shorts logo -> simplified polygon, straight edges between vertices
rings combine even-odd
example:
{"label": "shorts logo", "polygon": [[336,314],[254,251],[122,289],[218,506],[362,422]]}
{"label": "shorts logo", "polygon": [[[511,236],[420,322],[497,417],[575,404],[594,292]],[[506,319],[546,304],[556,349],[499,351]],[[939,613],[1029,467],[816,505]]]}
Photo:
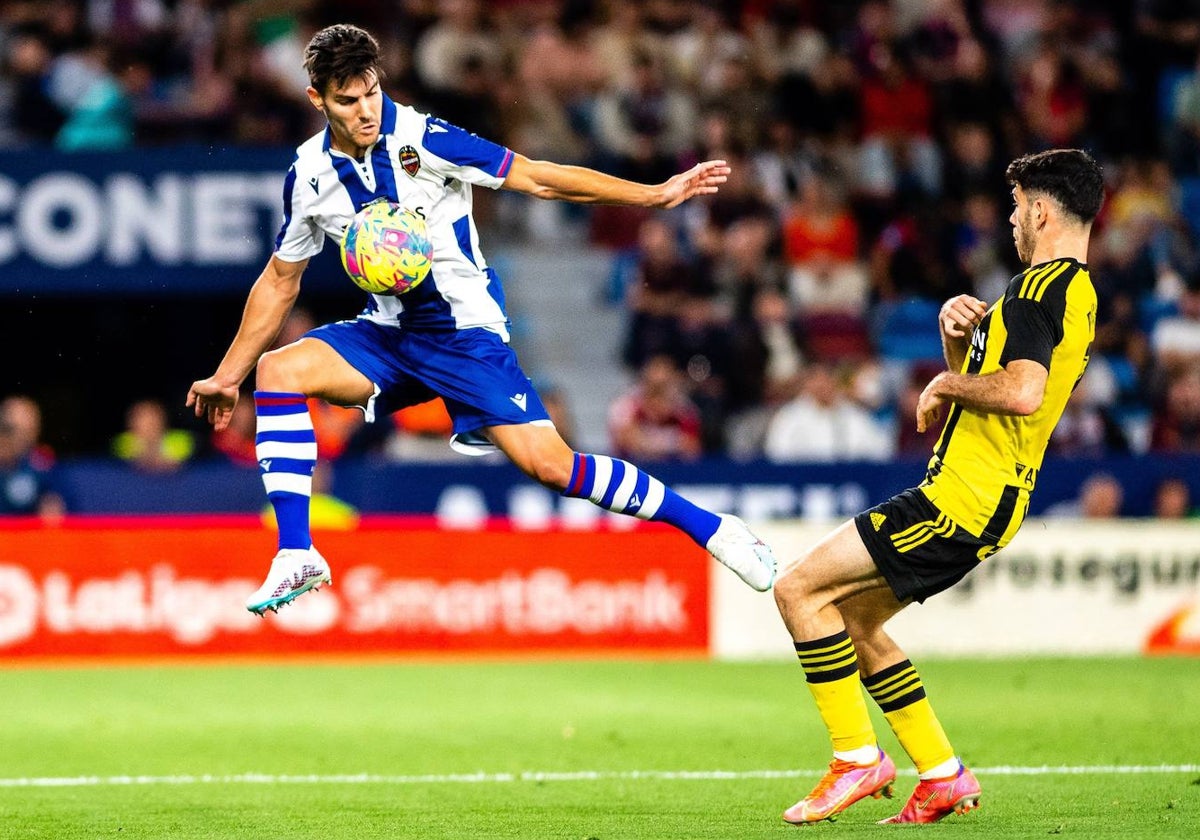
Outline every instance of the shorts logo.
{"label": "shorts logo", "polygon": [[870,518],[875,531],[878,532],[886,519],[886,515],[876,512],[871,512]]}
{"label": "shorts logo", "polygon": [[514,403],[521,411],[526,411],[527,399],[527,395],[524,393],[509,396],[510,401]]}
{"label": "shorts logo", "polygon": [[401,165],[408,175],[415,176],[420,168],[421,164],[419,155],[416,149],[410,145],[405,145],[398,151],[398,158]]}

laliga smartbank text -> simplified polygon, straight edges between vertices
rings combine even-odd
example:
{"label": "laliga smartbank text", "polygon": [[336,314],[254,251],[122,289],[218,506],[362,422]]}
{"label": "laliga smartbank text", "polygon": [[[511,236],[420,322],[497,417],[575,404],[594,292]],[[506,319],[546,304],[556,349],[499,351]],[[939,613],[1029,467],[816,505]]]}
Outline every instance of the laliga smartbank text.
{"label": "laliga smartbank text", "polygon": [[242,600],[257,584],[250,578],[207,579],[181,575],[175,568],[161,564],[146,571],[127,571],[112,577],[74,576],[52,569],[39,576],[23,566],[0,566],[0,649],[28,641],[37,635],[161,634],[184,646],[202,646],[219,634],[254,634],[271,626],[287,634],[306,635],[335,630],[351,634],[400,633],[434,635],[504,634],[538,636],[568,632],[586,635],[621,633],[684,633],[689,626],[685,586],[657,570],[619,581],[576,579],[556,568],[540,568],[527,573],[512,572],[481,580],[390,577],[384,569],[369,565],[350,566],[339,577],[337,586],[303,599],[265,621],[243,609]]}

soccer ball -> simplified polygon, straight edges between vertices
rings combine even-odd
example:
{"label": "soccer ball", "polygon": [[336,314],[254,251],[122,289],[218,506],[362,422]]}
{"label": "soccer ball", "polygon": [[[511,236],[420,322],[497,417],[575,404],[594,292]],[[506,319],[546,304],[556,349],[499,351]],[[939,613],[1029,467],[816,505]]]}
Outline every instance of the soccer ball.
{"label": "soccer ball", "polygon": [[340,247],[342,265],[354,283],[364,290],[373,294],[396,295],[406,293],[422,282],[431,270],[432,250],[425,220],[410,210],[388,200],[378,200],[365,206],[353,217],[343,236]]}

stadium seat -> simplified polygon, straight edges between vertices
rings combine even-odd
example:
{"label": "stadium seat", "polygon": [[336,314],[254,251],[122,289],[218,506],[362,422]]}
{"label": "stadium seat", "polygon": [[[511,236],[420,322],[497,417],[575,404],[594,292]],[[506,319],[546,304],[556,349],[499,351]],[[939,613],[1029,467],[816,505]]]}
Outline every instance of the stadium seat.
{"label": "stadium seat", "polygon": [[1149,294],[1145,294],[1137,301],[1139,327],[1148,334],[1152,333],[1157,323],[1161,318],[1175,315],[1179,311],[1176,302],[1155,297]]}
{"label": "stadium seat", "polygon": [[938,360],[942,358],[942,350],[937,321],[940,305],[934,301],[914,297],[895,302],[880,304],[878,318],[875,325],[875,342],[881,355],[888,360],[915,362]]}
{"label": "stadium seat", "polygon": [[1186,220],[1193,234],[1200,235],[1200,177],[1191,176],[1178,178],[1179,200],[1179,210]]}
{"label": "stadium seat", "polygon": [[859,361],[869,358],[873,353],[866,322],[860,317],[851,313],[825,312],[802,315],[799,320],[805,348],[810,357],[819,361],[835,362],[846,361]]}

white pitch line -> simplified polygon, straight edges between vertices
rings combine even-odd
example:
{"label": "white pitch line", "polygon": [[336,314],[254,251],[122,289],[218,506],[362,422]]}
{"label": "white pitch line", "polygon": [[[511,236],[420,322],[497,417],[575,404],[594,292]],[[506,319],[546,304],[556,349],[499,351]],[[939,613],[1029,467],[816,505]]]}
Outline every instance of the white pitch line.
{"label": "white pitch line", "polygon": [[[756,770],[738,771],[706,770],[686,771],[632,770],[628,771],[528,771],[517,773],[430,774],[426,775],[334,774],[260,774],[144,775],[0,778],[0,788],[52,787],[147,786],[177,786],[214,784],[285,785],[323,784],[431,785],[450,784],[489,784],[626,780],[692,781],[735,781],[740,780],[814,778],[823,774],[820,770]],[[979,776],[1109,775],[1183,774],[1200,772],[1200,764],[1175,765],[998,766],[972,769]],[[914,776],[915,770],[900,770],[899,775]]]}

